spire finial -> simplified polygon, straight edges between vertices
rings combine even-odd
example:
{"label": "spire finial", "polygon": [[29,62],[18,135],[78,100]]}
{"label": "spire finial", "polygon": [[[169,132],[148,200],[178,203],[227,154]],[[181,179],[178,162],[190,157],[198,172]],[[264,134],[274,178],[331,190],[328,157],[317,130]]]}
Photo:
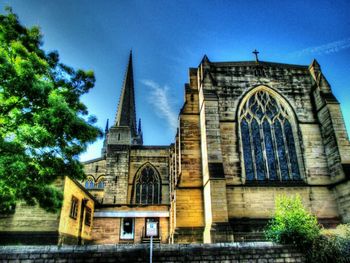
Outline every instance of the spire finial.
{"label": "spire finial", "polygon": [[255,57],[256,62],[259,62],[258,55],[259,53],[260,52],[255,49],[252,53],[256,56]]}

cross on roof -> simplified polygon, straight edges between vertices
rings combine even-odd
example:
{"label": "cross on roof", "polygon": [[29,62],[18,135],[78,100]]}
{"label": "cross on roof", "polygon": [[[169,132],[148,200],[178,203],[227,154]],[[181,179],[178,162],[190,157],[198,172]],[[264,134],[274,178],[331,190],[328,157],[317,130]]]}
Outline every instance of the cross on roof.
{"label": "cross on roof", "polygon": [[255,57],[256,62],[260,61],[258,60],[258,56],[259,52],[255,49],[252,53],[256,56]]}

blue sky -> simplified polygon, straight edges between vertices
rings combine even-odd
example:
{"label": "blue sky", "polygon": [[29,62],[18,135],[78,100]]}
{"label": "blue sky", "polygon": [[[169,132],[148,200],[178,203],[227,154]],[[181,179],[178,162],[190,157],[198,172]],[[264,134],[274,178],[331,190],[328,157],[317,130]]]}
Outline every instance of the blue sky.
{"label": "blue sky", "polygon": [[[63,62],[73,67],[94,70],[97,81],[94,89],[82,98],[91,113],[98,117],[98,126],[104,128],[107,117],[113,123],[127,62],[129,50],[133,49],[134,75],[135,79],[137,116],[142,119],[145,145],[167,145],[172,143],[175,135],[177,115],[183,103],[184,85],[188,80],[188,67],[197,67],[205,53],[213,61],[235,61],[254,60],[252,52],[255,48],[260,51],[259,60],[295,64],[309,65],[314,57],[318,60],[326,77],[332,86],[333,91],[340,102],[348,130],[350,126],[350,1],[297,1],[251,1],[247,0],[223,1],[160,1],[106,0],[102,1],[34,0],[1,0],[0,5],[1,11],[5,5],[11,5],[26,26],[39,25],[44,35],[44,50],[58,50]],[[89,147],[88,152],[80,156],[82,160],[99,157],[102,142],[99,141]]]}

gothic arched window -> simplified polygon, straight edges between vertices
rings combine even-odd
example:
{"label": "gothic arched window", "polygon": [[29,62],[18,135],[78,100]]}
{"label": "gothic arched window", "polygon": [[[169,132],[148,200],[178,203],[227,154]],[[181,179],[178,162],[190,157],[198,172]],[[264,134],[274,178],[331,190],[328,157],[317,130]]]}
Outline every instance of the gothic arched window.
{"label": "gothic arched window", "polygon": [[97,184],[96,182],[96,187],[99,189],[104,189],[105,185],[105,178],[104,176],[100,176],[98,179]]}
{"label": "gothic arched window", "polygon": [[159,176],[156,170],[150,165],[146,165],[146,166],[142,168],[137,177],[135,181],[135,204],[160,204],[161,200],[161,184]]}
{"label": "gothic arched window", "polygon": [[283,104],[269,92],[264,89],[260,89],[252,94],[244,101],[239,115],[240,133],[243,155],[245,175],[246,181],[264,181],[268,180],[273,181],[278,181],[301,180],[300,169],[298,163],[294,133],[296,128],[291,111],[287,111],[285,104]]}
{"label": "gothic arched window", "polygon": [[88,176],[85,182],[85,188],[88,189],[93,189],[95,186],[95,181],[93,177],[89,176]]}

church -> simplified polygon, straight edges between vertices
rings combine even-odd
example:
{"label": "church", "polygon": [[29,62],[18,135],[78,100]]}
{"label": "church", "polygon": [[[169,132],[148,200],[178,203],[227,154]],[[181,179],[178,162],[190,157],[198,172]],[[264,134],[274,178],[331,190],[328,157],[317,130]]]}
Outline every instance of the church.
{"label": "church", "polygon": [[66,176],[59,184],[64,192],[63,208],[59,214],[48,214],[40,209],[19,205],[14,215],[0,216],[0,235],[5,240],[25,239],[38,240],[62,244],[80,244],[84,243],[105,244],[144,243],[150,240],[146,230],[147,223],[152,222],[158,227],[154,242],[165,243],[207,243],[264,240],[263,229],[273,214],[276,196],[300,194],[305,207],[316,216],[323,227],[333,227],[340,223],[350,222],[350,145],[339,103],[333,94],[330,85],[323,74],[320,66],[315,59],[309,66],[260,61],[255,50],[255,61],[213,62],[205,55],[197,68],[189,68],[189,81],[184,85],[185,100],[178,117],[178,128],[173,144],[165,146],[144,146],[141,122],[136,119],[135,94],[132,54],[130,54],[115,119],[110,128],[107,122],[101,157],[84,163],[87,179],[83,182],[78,182]]}

